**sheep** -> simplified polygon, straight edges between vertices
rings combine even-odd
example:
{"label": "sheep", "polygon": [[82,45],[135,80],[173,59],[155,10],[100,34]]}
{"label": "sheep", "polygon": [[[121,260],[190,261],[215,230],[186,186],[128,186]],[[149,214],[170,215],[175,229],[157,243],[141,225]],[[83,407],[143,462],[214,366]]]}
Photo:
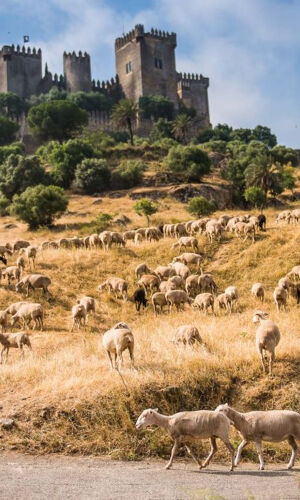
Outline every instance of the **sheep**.
{"label": "sheep", "polygon": [[200,271],[202,274],[201,263],[203,260],[203,256],[200,255],[195,253],[183,253],[173,259],[172,263],[179,262],[180,262],[186,265],[191,264],[196,264],[197,271],[201,270]]}
{"label": "sheep", "polygon": [[274,291],[273,294],[274,301],[276,306],[277,312],[280,312],[280,310],[282,307],[286,310],[288,294],[288,292],[285,288],[281,286],[277,286]]}
{"label": "sheep", "polygon": [[67,249],[71,249],[72,247],[72,243],[70,238],[61,238],[58,242],[59,249],[63,249],[61,248]]}
{"label": "sheep", "polygon": [[221,216],[220,216],[218,220],[218,222],[222,225],[223,229],[225,229],[228,223],[231,218],[229,215],[225,215],[225,214]]}
{"label": "sheep", "polygon": [[175,289],[177,288],[175,284],[170,283],[168,279],[167,281],[161,281],[160,285],[159,286],[159,291],[165,294],[166,292],[170,290]]}
{"label": "sheep", "polygon": [[296,300],[298,306],[300,303],[300,283],[295,283],[297,284],[292,283],[291,286],[291,294]]}
{"label": "sheep", "polygon": [[35,290],[40,288],[44,291],[42,292],[49,297],[50,293],[48,289],[48,288],[51,283],[51,279],[48,277],[43,275],[37,274],[29,274],[23,278],[16,284],[15,288],[17,293],[21,293],[24,289],[26,291],[26,295],[28,298],[29,294],[29,289]]}
{"label": "sheep", "polygon": [[28,260],[29,264],[30,267],[32,263],[33,270],[35,267],[35,261],[37,253],[37,249],[36,248],[32,246],[28,246],[28,247],[20,249],[19,253],[20,255],[24,254]]}
{"label": "sheep", "polygon": [[278,344],[280,340],[280,332],[278,327],[275,323],[268,319],[268,314],[262,311],[256,311],[252,321],[256,324],[260,324],[256,332],[256,346],[261,358],[261,361],[264,373],[266,373],[266,370],[264,360],[265,351],[268,351],[270,354],[269,369],[270,376],[272,376],[273,365],[275,358],[275,349]]}
{"label": "sheep", "polygon": [[292,209],[291,216],[291,220],[293,224],[295,224],[299,222],[300,218],[300,209],[294,209],[293,211]]}
{"label": "sheep", "polygon": [[245,236],[243,241],[246,241],[248,237],[252,238],[252,242],[255,242],[255,223],[252,221],[248,222],[238,222],[235,224],[234,231],[236,236]]}
{"label": "sheep", "polygon": [[125,240],[124,240],[122,235],[118,232],[111,232],[112,241],[112,245],[113,243],[120,247],[125,247],[126,245],[126,244]]}
{"label": "sheep", "polygon": [[258,282],[253,284],[251,290],[251,294],[255,297],[261,300],[261,302],[264,302],[265,294],[265,290],[263,284]]}
{"label": "sheep", "polygon": [[88,320],[88,316],[90,312],[93,312],[95,315],[96,309],[96,302],[94,298],[89,296],[83,296],[83,297],[77,300],[77,304],[80,304],[84,306],[86,311],[86,321]]}
{"label": "sheep", "polygon": [[197,238],[189,236],[185,236],[187,237],[183,237],[179,238],[177,242],[173,244],[171,248],[173,249],[179,247],[179,251],[181,251],[182,247],[187,248],[191,248],[194,250],[198,250],[198,242]]}
{"label": "sheep", "polygon": [[128,240],[134,241],[136,232],[134,231],[136,230],[128,230],[123,233],[123,238],[125,242],[130,241]]}
{"label": "sheep", "polygon": [[169,314],[174,304],[178,312],[179,310],[181,305],[184,310],[184,304],[186,303],[190,304],[191,300],[188,296],[186,292],[182,290],[168,290],[165,295],[168,306]]}
{"label": "sheep", "polygon": [[112,237],[110,232],[108,231],[104,231],[99,234],[99,239],[103,248],[106,250],[109,250],[112,244]]}
{"label": "sheep", "polygon": [[194,221],[191,225],[191,234],[194,235],[198,233],[201,234],[205,231],[206,227],[206,225],[209,220],[208,218],[204,218]]}
{"label": "sheep", "polygon": [[8,322],[8,314],[6,310],[2,310],[1,312],[0,310],[0,321],[1,331],[2,333],[6,331],[7,326]]}
{"label": "sheep", "polygon": [[153,294],[151,299],[153,308],[156,315],[160,312],[163,312],[163,307],[166,306],[167,306],[166,293],[161,292],[157,292]]}
{"label": "sheep", "polygon": [[191,221],[187,221],[184,225],[185,225],[186,232],[189,234],[191,234],[191,231],[192,225],[194,222],[194,220],[189,220]]}
{"label": "sheep", "polygon": [[234,217],[230,219],[227,224],[226,229],[228,232],[233,233],[234,233],[236,224],[237,224],[238,220],[238,218],[236,217]]}
{"label": "sheep", "polygon": [[[139,430],[147,427],[151,425],[156,425],[166,430],[174,441],[170,459],[165,467],[168,471],[172,465],[175,454],[181,444],[185,443],[185,448],[188,453],[201,469],[206,467],[210,462],[217,449],[216,438],[220,438],[223,442],[229,451],[231,456],[231,464],[230,471],[232,471],[234,466],[234,449],[229,440],[230,423],[229,419],[220,413],[207,410],[181,412],[170,416],[163,415],[158,413],[158,409],[147,409],[142,412],[136,423],[136,428]],[[192,452],[187,443],[192,439],[206,439],[210,437],[211,445],[211,451],[203,464]]]}
{"label": "sheep", "polygon": [[192,305],[194,307],[192,308],[197,308],[205,312],[205,316],[207,314],[209,306],[211,309],[213,315],[214,313],[214,298],[212,294],[210,293],[201,293],[196,296]]}
{"label": "sheep", "polygon": [[84,243],[83,239],[75,236],[69,239],[71,243],[71,246],[77,249],[81,248],[85,246]]}
{"label": "sheep", "polygon": [[19,309],[23,304],[27,304],[29,302],[20,301],[12,304],[5,309],[5,311],[7,314],[14,315]]}
{"label": "sheep", "polygon": [[151,270],[149,268],[146,263],[141,263],[143,264],[139,264],[135,269],[135,274],[137,279],[139,279],[141,278],[143,274],[151,274]]}
{"label": "sheep", "polygon": [[290,223],[291,217],[291,211],[289,210],[284,210],[279,213],[276,218],[275,221],[277,224],[282,221],[287,221],[288,225]]}
{"label": "sheep", "polygon": [[20,255],[17,259],[16,264],[18,266],[20,273],[21,276],[25,270],[25,261],[23,257],[21,256]]}
{"label": "sheep", "polygon": [[[102,339],[103,346],[107,353],[110,362],[111,370],[116,369],[119,371],[121,370],[123,363],[123,352],[128,349],[131,361],[132,368],[134,368],[134,338],[133,334],[129,328],[116,325],[111,329],[105,332]],[[114,362],[113,364],[112,355],[114,355]]]}
{"label": "sheep", "polygon": [[266,231],[266,216],[263,214],[259,214],[258,217],[258,226],[261,232],[262,231]]}
{"label": "sheep", "polygon": [[142,242],[143,238],[142,234],[136,232],[134,240],[135,245],[139,245]]}
{"label": "sheep", "polygon": [[293,267],[291,271],[287,274],[288,277],[292,277],[298,279],[300,279],[300,265],[297,265]]}
{"label": "sheep", "polygon": [[229,295],[231,297],[232,303],[232,307],[233,305],[233,303],[237,303],[239,298],[239,295],[238,290],[236,286],[230,286],[225,289],[225,293]]}
{"label": "sheep", "polygon": [[147,228],[139,228],[135,230],[136,234],[140,234],[141,236],[142,241],[144,238],[145,240],[146,232]]}
{"label": "sheep", "polygon": [[162,280],[162,279],[171,277],[177,274],[176,273],[176,272],[172,267],[168,266],[158,266],[154,271],[155,274]]}
{"label": "sheep", "polygon": [[198,276],[198,283],[199,291],[203,293],[204,292],[208,292],[213,294],[217,292],[217,286],[215,282],[211,273],[205,273]]}
{"label": "sheep", "polygon": [[5,246],[1,246],[0,244],[0,255],[2,258],[1,260],[5,259],[5,255],[8,254],[8,255],[12,255],[13,252]]}
{"label": "sheep", "polygon": [[158,290],[159,288],[160,280],[157,276],[150,274],[144,274],[138,282],[139,286],[144,288],[145,292],[150,291],[152,294],[154,290]]}
{"label": "sheep", "polygon": [[153,240],[158,242],[162,235],[159,229],[155,227],[148,227],[145,232],[145,239],[151,242]]}
{"label": "sheep", "polygon": [[232,312],[232,299],[230,295],[226,293],[223,293],[217,296],[217,301],[219,308],[219,310],[224,309],[229,313],[231,314]]}
{"label": "sheep", "polygon": [[11,283],[12,278],[13,279],[17,281],[19,281],[20,277],[20,268],[17,266],[9,266],[3,271],[2,272],[2,277],[7,277],[8,285],[12,284]]}
{"label": "sheep", "polygon": [[133,298],[136,308],[137,312],[139,312],[142,305],[144,309],[145,309],[147,305],[147,302],[145,290],[143,288],[139,288],[134,291]]}
{"label": "sheep", "polygon": [[77,302],[77,304],[72,307],[71,314],[72,323],[71,328],[71,333],[76,325],[77,327],[78,331],[83,323],[83,326],[87,325],[86,324],[86,315],[87,315],[85,306]]}
{"label": "sheep", "polygon": [[185,283],[185,289],[188,295],[197,294],[199,289],[199,276],[194,274],[189,276],[188,276]]}
{"label": "sheep", "polygon": [[187,278],[191,273],[188,267],[184,264],[180,262],[177,262],[169,264],[171,268],[173,268],[175,271],[177,276],[179,276],[185,280],[187,279]]}
{"label": "sheep", "polygon": [[116,298],[118,298],[118,294],[119,296],[120,294],[125,302],[127,299],[127,294],[128,286],[127,282],[123,279],[121,278],[113,277],[108,279],[104,282],[98,286],[98,291],[103,292],[101,291],[106,289],[110,292],[114,293]]}
{"label": "sheep", "polygon": [[291,283],[288,276],[285,276],[280,279],[279,280],[277,286],[284,288],[289,292],[289,289],[291,285]]}
{"label": "sheep", "polygon": [[202,340],[199,331],[195,326],[191,325],[183,325],[177,328],[173,338],[173,342],[177,344],[181,342],[182,342],[185,347],[188,343],[188,345],[192,346],[197,342],[202,345]]}
{"label": "sheep", "polygon": [[29,242],[25,240],[17,240],[13,245],[13,252],[16,252],[23,248],[30,246],[30,242]]}
{"label": "sheep", "polygon": [[250,411],[252,412],[241,413],[232,408],[227,403],[217,407],[216,411],[225,415],[233,424],[243,437],[243,441],[239,444],[234,464],[236,467],[240,460],[243,448],[251,441],[255,442],[259,458],[260,465],[259,469],[264,471],[264,461],[262,451],[262,441],[281,442],[287,440],[292,449],[291,457],[287,467],[289,470],[293,468],[298,450],[296,440],[300,441],[300,414],[294,411],[288,410]]}
{"label": "sheep", "polygon": [[40,330],[43,330],[43,306],[39,303],[26,303],[21,305],[17,312],[12,316],[11,321],[11,326],[15,326],[18,322],[22,322],[24,328],[28,328],[33,319],[34,325],[33,329],[40,327]]}
{"label": "sheep", "polygon": [[210,243],[212,243],[214,239],[218,240],[220,241],[222,236],[223,228],[222,224],[219,222],[215,220],[211,220],[207,222],[205,231],[207,236],[208,236]]}
{"label": "sheep", "polygon": [[90,234],[88,242],[90,247],[93,248],[97,249],[97,248],[101,247],[101,244],[99,236],[97,233]]}
{"label": "sheep", "polygon": [[20,349],[21,355],[24,360],[24,356],[23,345],[27,345],[28,349],[32,352],[32,346],[29,337],[28,333],[22,331],[17,333],[10,333],[0,334],[0,342],[3,346],[0,355],[0,364],[2,364],[2,357],[4,352],[6,351],[6,363],[8,359],[9,349],[12,348],[16,348]]}
{"label": "sheep", "polygon": [[187,230],[186,232],[185,224],[181,223],[177,223],[176,225],[175,223],[174,231],[175,237],[179,238],[177,237],[183,236],[183,237],[187,235]]}
{"label": "sheep", "polygon": [[171,289],[185,289],[185,283],[184,279],[180,276],[175,275],[175,276],[170,277],[167,281],[168,285],[170,288]]}

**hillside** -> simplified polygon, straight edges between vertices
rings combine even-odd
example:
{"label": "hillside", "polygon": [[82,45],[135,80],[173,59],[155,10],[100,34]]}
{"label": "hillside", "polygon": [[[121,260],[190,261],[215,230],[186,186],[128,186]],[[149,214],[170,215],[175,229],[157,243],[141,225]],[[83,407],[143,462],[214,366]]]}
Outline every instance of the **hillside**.
{"label": "hillside", "polygon": [[[213,408],[221,402],[229,401],[243,410],[261,408],[290,408],[300,411],[300,315],[294,299],[290,298],[287,312],[276,313],[272,293],[277,281],[299,262],[300,226],[279,226],[274,223],[276,211],[270,207],[266,211],[268,232],[259,234],[256,243],[244,242],[226,233],[221,243],[209,244],[205,236],[199,236],[200,251],[205,255],[204,270],[213,273],[220,292],[230,285],[236,285],[241,293],[238,310],[229,317],[222,313],[215,316],[205,315],[186,306],[183,312],[155,316],[150,306],[139,315],[131,301],[124,303],[96,290],[97,286],[110,275],[128,280],[130,297],[136,287],[134,271],[137,264],[145,261],[152,270],[159,264],[168,264],[177,253],[170,248],[174,240],[167,238],[154,243],[143,242],[139,247],[130,243],[124,248],[114,248],[108,252],[101,250],[46,250],[38,254],[36,270],[51,277],[51,296],[49,302],[36,292],[31,296],[45,307],[45,332],[32,332],[33,356],[25,351],[25,361],[20,361],[18,352],[10,351],[9,362],[0,368],[1,417],[14,416],[16,428],[1,433],[1,448],[38,453],[52,452],[109,454],[113,458],[135,459],[147,455],[162,455],[169,450],[169,439],[160,431],[136,433],[134,425],[137,416],[145,407],[158,407],[162,412],[170,413],[184,409]],[[100,202],[91,197],[70,195],[69,213],[59,220],[54,231],[42,230],[32,233],[10,216],[2,220],[0,235],[2,243],[20,238],[30,240],[35,246],[45,240],[74,235],[86,235],[93,231],[93,223],[98,213],[124,214],[132,220],[127,228],[145,225],[145,221],[134,213],[132,200],[128,197],[115,198],[105,197]],[[252,322],[253,311],[262,306],[250,296],[251,285],[257,281],[264,282],[268,296],[263,307],[279,325],[282,337],[278,347],[273,379],[263,375],[255,345],[255,327]],[[122,379],[117,372],[111,372],[101,341],[101,334],[120,320],[128,322],[134,333],[136,344],[135,352],[137,372],[129,370],[127,354]],[[91,316],[85,330],[70,332],[70,309],[81,295],[96,297],[98,304],[97,315]],[[170,341],[177,325],[192,323],[198,327],[206,346],[197,349],[179,348]],[[159,210],[152,223],[187,221],[189,217],[183,204],[170,198],[159,199]],[[10,290],[2,280],[1,293],[1,309],[20,299],[12,286]],[[268,446],[269,458],[284,458],[287,448],[283,444],[275,455],[273,446]],[[13,264],[16,257],[9,257],[9,264]],[[250,446],[245,455],[251,458]],[[15,227],[5,230],[12,223]]]}

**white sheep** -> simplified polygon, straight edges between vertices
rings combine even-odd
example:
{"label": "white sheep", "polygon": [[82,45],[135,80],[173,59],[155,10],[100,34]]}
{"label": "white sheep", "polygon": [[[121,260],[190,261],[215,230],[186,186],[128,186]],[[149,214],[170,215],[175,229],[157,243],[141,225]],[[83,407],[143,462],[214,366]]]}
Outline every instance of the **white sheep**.
{"label": "white sheep", "polygon": [[284,308],[286,310],[288,296],[288,292],[286,288],[282,286],[277,286],[274,291],[273,294],[274,301],[276,306],[277,312],[279,312],[281,308]]}
{"label": "white sheep", "polygon": [[230,295],[226,293],[223,293],[217,296],[217,301],[219,308],[219,310],[224,309],[230,314],[232,313],[232,299]]}
{"label": "white sheep", "polygon": [[8,285],[10,285],[12,279],[18,281],[19,281],[20,277],[20,268],[17,266],[9,266],[9,267],[2,271],[2,277],[7,277],[8,283]]}
{"label": "white sheep", "polygon": [[225,289],[225,293],[229,295],[231,297],[232,303],[232,307],[235,302],[237,304],[239,298],[239,294],[238,290],[236,286],[230,286]]}
{"label": "white sheep", "polygon": [[[125,323],[125,327],[121,324],[117,324],[111,329],[105,332],[102,339],[103,346],[106,351],[110,361],[111,369],[116,369],[120,371],[122,367],[123,363],[123,352],[128,349],[131,361],[132,366],[134,369],[134,338],[133,334]],[[114,355],[114,362],[113,364],[112,355]]]}
{"label": "white sheep", "polygon": [[149,268],[146,263],[141,263],[143,264],[139,264],[135,269],[135,274],[138,280],[139,279],[141,278],[143,274],[151,274],[151,270]]}
{"label": "white sheep", "polygon": [[185,236],[187,237],[182,237],[178,239],[178,241],[173,244],[171,248],[174,249],[178,247],[179,247],[179,251],[181,251],[182,247],[187,248],[191,248],[194,250],[198,250],[198,242],[197,238],[189,236]]}
{"label": "white sheep", "polygon": [[44,294],[45,295],[49,297],[50,293],[48,289],[48,288],[51,283],[51,279],[48,277],[43,275],[37,274],[29,274],[23,278],[17,283],[15,287],[17,293],[22,293],[25,289],[27,298],[29,295],[29,289],[35,290],[36,289],[42,289]]}
{"label": "white sheep", "polygon": [[98,291],[102,292],[103,290],[107,290],[112,293],[114,293],[114,294],[117,299],[120,294],[125,302],[127,299],[128,284],[127,283],[124,279],[115,277],[113,277],[108,279],[98,286]]}
{"label": "white sheep", "polygon": [[0,355],[0,364],[2,364],[3,355],[6,350],[6,363],[8,359],[9,349],[12,348],[16,348],[20,349],[21,355],[24,359],[24,353],[23,348],[26,344],[30,351],[32,351],[32,346],[29,338],[29,334],[25,332],[20,332],[16,333],[0,333],[0,342],[3,346]]}
{"label": "white sheep", "polygon": [[15,326],[19,322],[21,322],[24,328],[29,328],[32,320],[34,323],[33,329],[38,328],[43,331],[43,320],[44,314],[42,305],[39,303],[26,303],[21,305],[16,313],[12,316],[11,321],[11,326]]}
{"label": "white sheep", "polygon": [[268,314],[262,311],[256,311],[253,317],[253,321],[255,324],[259,324],[258,328],[256,332],[256,346],[260,355],[264,374],[266,371],[264,359],[266,351],[270,352],[269,371],[271,377],[272,375],[273,365],[275,358],[275,349],[278,344],[280,340],[280,332],[278,326],[272,321],[268,319]]}
{"label": "white sheep", "polygon": [[37,253],[37,248],[34,247],[30,245],[28,247],[20,249],[19,253],[20,255],[24,254],[26,257],[29,263],[29,267],[35,268],[35,261]]}
{"label": "white sheep", "polygon": [[72,307],[71,314],[72,323],[71,328],[71,333],[76,325],[78,330],[79,330],[82,325],[85,326],[86,324],[86,314],[87,316],[86,310],[84,305],[78,303]]}
{"label": "white sheep", "polygon": [[195,264],[198,272],[199,271],[199,269],[202,274],[201,264],[202,260],[203,262],[203,256],[195,253],[190,253],[186,252],[188,253],[184,253],[179,256],[174,258],[172,262],[173,263],[177,262],[181,262],[186,265],[191,264]]}
{"label": "white sheep", "polygon": [[154,291],[159,289],[160,281],[159,277],[155,275],[151,274],[144,274],[138,282],[137,282],[139,286],[144,288],[145,292],[150,291],[150,293],[153,293]]}
{"label": "white sheep", "polygon": [[169,312],[170,314],[173,305],[176,305],[175,306],[178,312],[179,311],[181,306],[183,310],[184,308],[184,304],[186,303],[190,304],[192,300],[188,297],[187,293],[182,290],[169,290],[165,295],[168,306]]}
{"label": "white sheep", "polygon": [[261,302],[264,302],[265,295],[265,291],[264,287],[262,283],[258,282],[253,284],[251,290],[251,294],[255,297],[261,300]]}
{"label": "white sheep", "polygon": [[188,267],[184,264],[180,262],[177,262],[169,264],[175,271],[176,275],[180,276],[185,280],[191,273]]}
{"label": "white sheep", "polygon": [[183,326],[179,326],[176,330],[173,338],[173,342],[177,344],[182,342],[185,347],[188,343],[188,345],[193,346],[197,342],[202,345],[202,340],[199,331],[195,326],[191,325],[181,325]]}
{"label": "white sheep", "polygon": [[90,312],[93,312],[95,315],[96,309],[96,302],[94,298],[89,296],[85,296],[77,300],[77,304],[80,304],[84,306],[86,310],[86,321],[88,320],[88,316]]}
{"label": "white sheep", "polygon": [[167,306],[167,302],[166,298],[165,293],[161,292],[157,292],[152,295],[151,299],[154,311],[156,315],[160,312],[164,312],[163,311],[164,306]]}
{"label": "white sheep", "polygon": [[207,313],[209,308],[211,308],[211,311],[213,315],[214,313],[214,296],[210,293],[201,293],[196,296],[192,305],[193,308],[197,308],[205,312],[205,316]]}

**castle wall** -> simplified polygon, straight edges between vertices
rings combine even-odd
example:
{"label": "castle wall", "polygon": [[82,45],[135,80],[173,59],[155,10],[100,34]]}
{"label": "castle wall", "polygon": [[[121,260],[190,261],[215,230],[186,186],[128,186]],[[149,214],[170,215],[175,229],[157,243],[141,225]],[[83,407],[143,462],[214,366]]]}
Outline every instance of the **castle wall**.
{"label": "castle wall", "polygon": [[[126,38],[116,40],[115,54],[116,58],[116,72],[119,78],[119,81],[126,97],[138,103],[139,97],[143,95],[142,84],[141,50],[141,37],[134,31],[129,34]],[[131,62],[131,71],[128,72],[128,66],[126,67]]]}
{"label": "castle wall", "polygon": [[203,127],[210,127],[209,105],[208,96],[209,79],[202,76],[203,75],[178,74],[178,96],[183,102],[187,107],[192,107],[196,110],[197,116],[200,122]]}
{"label": "castle wall", "polygon": [[41,51],[31,50],[29,47],[26,52],[24,46],[21,51],[20,47],[14,48],[14,46],[4,46],[0,53],[1,64],[0,68],[1,78],[1,88],[6,89],[3,91],[11,91],[24,98],[30,97],[31,95],[36,94],[42,77],[42,66]]}
{"label": "castle wall", "polygon": [[91,71],[90,60],[90,56],[86,53],[83,55],[80,51],[78,56],[74,53],[64,53],[63,58],[64,76],[66,88],[67,92],[77,92],[79,91],[90,92],[92,89]]}

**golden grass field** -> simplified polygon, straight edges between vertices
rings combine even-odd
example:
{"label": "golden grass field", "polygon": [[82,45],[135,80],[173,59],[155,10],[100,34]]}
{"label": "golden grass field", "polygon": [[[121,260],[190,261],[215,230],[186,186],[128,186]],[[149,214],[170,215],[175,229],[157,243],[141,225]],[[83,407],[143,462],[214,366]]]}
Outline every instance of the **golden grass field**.
{"label": "golden grass field", "polygon": [[[220,292],[230,285],[236,285],[241,293],[238,310],[229,317],[223,313],[207,316],[186,306],[183,312],[155,316],[150,306],[139,316],[131,300],[125,303],[97,290],[97,285],[111,275],[128,279],[130,297],[136,287],[134,271],[137,264],[145,261],[152,270],[159,264],[167,264],[179,251],[171,250],[172,238],[136,246],[130,242],[125,249],[99,250],[48,250],[38,253],[36,271],[49,276],[53,282],[50,288],[53,295],[49,302],[36,291],[30,298],[45,305],[45,332],[32,331],[33,356],[25,351],[25,361],[21,360],[18,352],[11,350],[8,363],[0,366],[0,417],[14,416],[17,426],[11,431],[2,431],[0,445],[4,449],[15,449],[32,452],[105,453],[115,458],[134,458],[169,453],[170,439],[160,431],[137,433],[134,428],[135,420],[144,408],[154,406],[166,413],[199,408],[213,409],[221,402],[229,401],[241,410],[281,408],[300,410],[300,311],[294,298],[290,298],[287,312],[277,313],[271,295],[278,280],[299,262],[300,226],[278,226],[274,223],[276,210],[266,209],[268,232],[261,233],[255,243],[241,241],[226,233],[221,243],[209,244],[204,236],[199,237],[200,250],[205,256],[204,269],[213,273]],[[24,237],[36,245],[45,240],[86,233],[86,226],[98,213],[125,214],[133,220],[127,228],[145,226],[145,220],[133,213],[134,202],[127,197],[116,199],[104,198],[100,205],[93,205],[94,198],[72,195],[70,199],[69,213],[59,220],[55,230],[32,233],[10,216],[2,220],[0,235],[2,244]],[[252,322],[253,311],[262,306],[250,294],[251,285],[256,281],[264,282],[268,296],[263,307],[278,324],[282,335],[277,351],[273,380],[263,375],[255,345],[255,326]],[[126,353],[122,380],[117,372],[111,372],[107,356],[102,347],[102,333],[118,321],[126,321],[134,333],[137,372],[130,370]],[[97,315],[91,317],[85,330],[70,332],[70,309],[83,294],[93,296],[98,302]],[[206,345],[196,349],[177,347],[171,341],[175,327],[190,323],[196,325]],[[159,202],[159,211],[151,223],[185,221],[190,218],[183,204],[167,199]],[[0,293],[2,309],[22,298],[2,282]],[[268,447],[270,459],[285,458],[287,446]],[[3,225],[13,221],[19,227],[8,230]],[[251,446],[245,456],[254,457]],[[9,257],[9,264],[13,264],[16,257]]]}

